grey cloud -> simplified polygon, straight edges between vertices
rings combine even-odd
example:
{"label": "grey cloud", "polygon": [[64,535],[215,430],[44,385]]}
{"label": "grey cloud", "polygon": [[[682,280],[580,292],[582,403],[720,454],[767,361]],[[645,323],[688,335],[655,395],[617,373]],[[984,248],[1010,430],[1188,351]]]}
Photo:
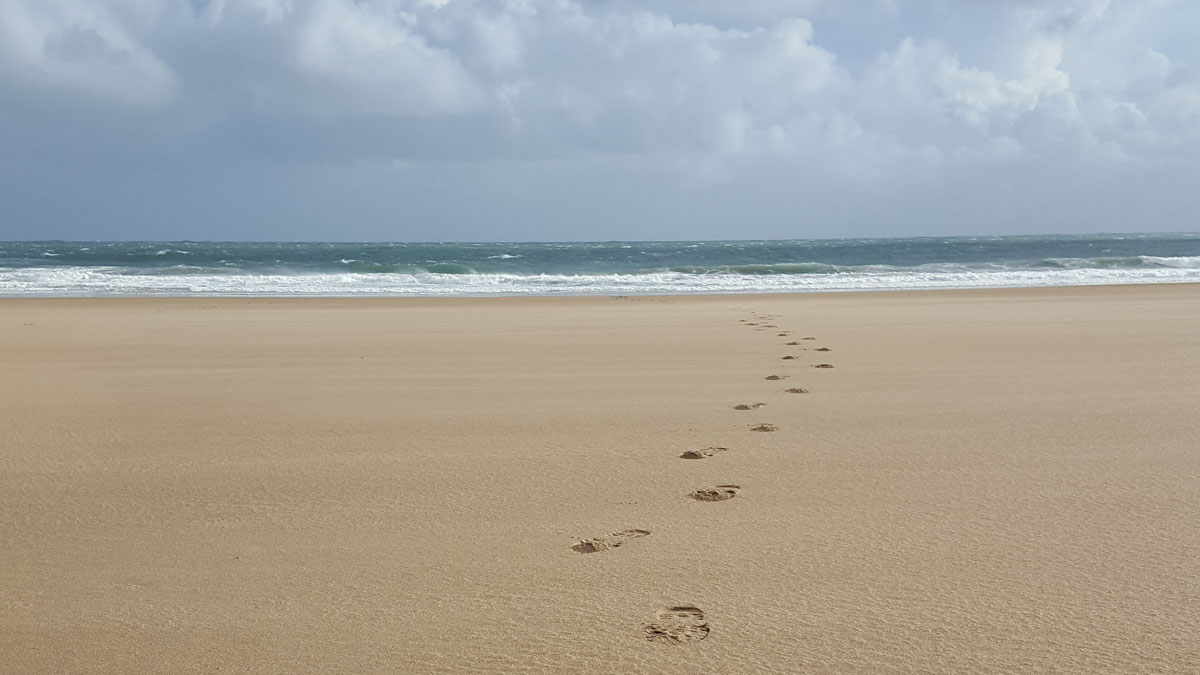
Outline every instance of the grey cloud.
{"label": "grey cloud", "polygon": [[172,70],[139,39],[137,31],[145,26],[137,25],[140,12],[99,4],[82,3],[75,0],[45,0],[41,2],[16,1],[0,5],[0,83],[38,92],[64,92],[109,105],[137,107],[161,105],[174,95],[177,84]]}
{"label": "grey cloud", "polygon": [[[1200,177],[1200,82],[1196,76],[1199,48],[1178,26],[1196,25],[1200,8],[1181,2],[1112,1],[855,3],[809,2],[667,2],[648,7],[623,0],[506,0],[217,0],[163,3],[152,0],[10,0],[0,7],[1,198],[8,205],[0,237],[49,235],[92,212],[109,232],[202,232],[206,221],[217,232],[286,232],[289,222],[298,236],[353,221],[364,238],[401,238],[450,229],[459,238],[536,237],[602,238],[660,232],[664,236],[752,234],[735,220],[750,218],[764,235],[892,232],[887,213],[915,232],[961,227],[1025,228],[1042,213],[1045,227],[1061,230],[1070,210],[1060,199],[1087,200],[1080,213],[1106,201],[1140,205],[1147,194]],[[1156,212],[1181,214],[1195,205],[1182,195],[1167,196]],[[950,184],[957,196],[932,211],[921,204]],[[993,213],[1016,193],[1025,200],[1010,221]],[[1090,180],[1107,188],[1099,197],[1083,187]],[[992,215],[975,214],[971,204],[992,204]],[[1066,173],[1081,185],[1054,185]]]}

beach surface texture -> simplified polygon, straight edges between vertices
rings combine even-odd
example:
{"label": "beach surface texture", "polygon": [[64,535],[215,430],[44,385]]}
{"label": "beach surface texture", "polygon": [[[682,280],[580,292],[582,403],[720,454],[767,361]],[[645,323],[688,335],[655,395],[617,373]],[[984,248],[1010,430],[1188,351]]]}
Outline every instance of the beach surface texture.
{"label": "beach surface texture", "polygon": [[1152,286],[804,295],[447,299],[0,299],[0,673],[946,673],[1200,673],[1200,285]]}

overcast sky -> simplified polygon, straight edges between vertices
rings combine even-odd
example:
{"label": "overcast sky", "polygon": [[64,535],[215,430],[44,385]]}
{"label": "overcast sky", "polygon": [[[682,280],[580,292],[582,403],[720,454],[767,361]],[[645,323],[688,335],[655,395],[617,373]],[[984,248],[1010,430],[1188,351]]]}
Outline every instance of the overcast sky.
{"label": "overcast sky", "polygon": [[1,0],[0,5],[0,239],[515,240],[703,239],[1200,230],[1200,2],[1187,0],[617,0]]}

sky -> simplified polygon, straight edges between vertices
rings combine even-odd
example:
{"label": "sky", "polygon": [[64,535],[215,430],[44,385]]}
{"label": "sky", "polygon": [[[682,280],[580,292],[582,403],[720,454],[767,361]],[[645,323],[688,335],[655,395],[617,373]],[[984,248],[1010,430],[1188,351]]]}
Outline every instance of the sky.
{"label": "sky", "polygon": [[1200,3],[1188,0],[617,0],[3,0],[0,4],[0,239],[128,240],[527,241],[861,237],[1200,231]]}

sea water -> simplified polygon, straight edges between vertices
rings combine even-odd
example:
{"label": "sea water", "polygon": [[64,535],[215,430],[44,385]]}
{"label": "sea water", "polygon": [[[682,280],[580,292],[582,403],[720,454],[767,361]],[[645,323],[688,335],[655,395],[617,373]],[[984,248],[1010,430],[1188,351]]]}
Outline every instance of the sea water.
{"label": "sea water", "polygon": [[536,243],[346,243],[152,242],[0,242],[0,296],[65,297],[106,296],[431,296],[700,294],[982,288],[1200,282],[1200,234],[1132,234],[1124,235],[968,237],[761,241],[588,242]]}

